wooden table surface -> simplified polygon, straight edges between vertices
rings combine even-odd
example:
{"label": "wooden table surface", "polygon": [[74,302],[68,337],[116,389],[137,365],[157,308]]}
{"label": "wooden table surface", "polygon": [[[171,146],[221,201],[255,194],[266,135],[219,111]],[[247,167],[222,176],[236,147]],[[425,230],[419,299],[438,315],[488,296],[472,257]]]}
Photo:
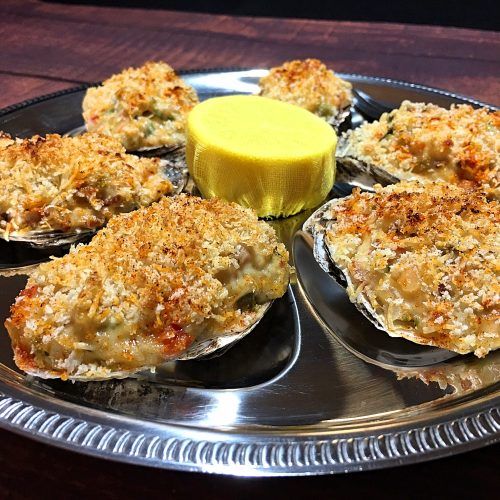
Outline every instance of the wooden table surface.
{"label": "wooden table surface", "polygon": [[[163,59],[177,69],[221,67],[268,67],[292,58],[319,57],[337,71],[381,76],[431,85],[467,95],[496,105],[500,104],[499,70],[500,38],[499,33],[460,29],[390,24],[232,17],[175,12],[60,5],[35,1],[3,0],[0,4],[0,107],[85,82],[98,81],[127,66],[140,64],[149,59]],[[50,493],[51,498],[67,498],[83,494],[100,498],[151,496],[164,498],[199,495],[218,499],[239,497],[292,495],[296,498],[314,497],[328,492],[352,496],[355,492],[373,496],[417,498],[434,493],[481,497],[481,493],[498,487],[498,447],[492,447],[437,461],[395,469],[332,477],[273,479],[238,479],[163,471],[113,463],[52,448],[0,430],[0,498],[29,498]]]}

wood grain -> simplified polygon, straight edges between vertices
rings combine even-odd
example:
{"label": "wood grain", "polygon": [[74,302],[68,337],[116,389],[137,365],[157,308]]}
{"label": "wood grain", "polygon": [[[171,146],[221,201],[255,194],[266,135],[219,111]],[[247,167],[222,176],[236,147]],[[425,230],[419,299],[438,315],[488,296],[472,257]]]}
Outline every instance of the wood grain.
{"label": "wood grain", "polygon": [[[500,88],[496,76],[499,68],[500,38],[497,33],[463,29],[385,24],[233,17],[161,11],[104,8],[83,6],[65,6],[29,1],[6,0],[0,4],[0,16],[3,20],[0,32],[3,48],[0,54],[0,85],[4,74],[16,73],[51,80],[64,80],[70,82],[91,82],[100,80],[128,65],[137,65],[149,59],[164,59],[178,69],[217,67],[265,67],[278,64],[287,59],[315,56],[321,58],[337,71],[375,75],[416,82],[443,88],[495,104],[499,103]],[[0,97],[0,107],[24,99],[29,95],[23,90],[13,92],[8,89]]]}
{"label": "wood grain", "polygon": [[69,83],[55,80],[49,80],[36,77],[7,74],[0,74],[0,85],[1,91],[0,95],[4,98],[7,96],[16,96],[9,101],[2,103],[2,98],[0,98],[0,107],[10,104],[16,101],[24,100],[39,95],[55,92],[74,85]]}

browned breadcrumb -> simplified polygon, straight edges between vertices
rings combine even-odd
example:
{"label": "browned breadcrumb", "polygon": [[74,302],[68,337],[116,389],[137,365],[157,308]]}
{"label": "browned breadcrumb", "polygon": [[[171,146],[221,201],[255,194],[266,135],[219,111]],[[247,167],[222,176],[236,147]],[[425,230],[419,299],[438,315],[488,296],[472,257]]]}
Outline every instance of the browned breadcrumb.
{"label": "browned breadcrumb", "polygon": [[455,184],[465,181],[487,184],[494,189],[500,185],[500,111],[493,112],[483,108],[475,109],[469,105],[452,105],[450,109],[445,109],[436,105],[404,101],[399,109],[383,114],[379,121],[364,124],[356,129],[346,133],[347,147],[341,155],[353,157],[381,168],[401,179],[442,180]]}
{"label": "browned breadcrumb", "polygon": [[285,294],[289,275],[288,254],[283,244],[278,242],[274,230],[248,209],[221,201],[180,195],[163,199],[150,207],[116,217],[86,245],[77,246],[66,256],[41,265],[31,276],[12,308],[6,327],[12,339],[17,364],[22,370],[46,377],[79,378],[107,378],[153,367],[182,353],[195,339],[210,338],[247,329],[255,320],[266,303]]}
{"label": "browned breadcrumb", "polygon": [[100,227],[114,214],[131,211],[141,206],[149,205],[164,195],[172,193],[173,186],[163,173],[159,159],[141,158],[126,154],[120,143],[109,137],[89,133],[74,137],[62,137],[56,134],[50,134],[45,137],[37,136],[27,139],[14,139],[4,133],[0,138],[0,230],[5,238],[11,233],[25,234],[31,231],[75,231]]}
{"label": "browned breadcrumb", "polygon": [[335,75],[333,71],[328,69],[322,62],[316,59],[286,61],[283,65],[271,69],[269,74],[260,79],[261,95],[267,97],[287,102],[304,108],[326,119],[334,117],[341,111],[349,106],[352,101],[351,84]]}
{"label": "browned breadcrumb", "polygon": [[461,353],[473,352],[480,357],[500,346],[500,208],[498,200],[490,200],[482,189],[449,185],[443,182],[421,183],[414,181],[406,181],[384,188],[378,186],[375,193],[361,193],[358,189],[350,196],[333,205],[330,216],[334,219],[325,235],[330,255],[335,263],[349,278],[348,292],[352,301],[369,306],[390,335],[404,337],[419,343],[437,346]]}
{"label": "browned breadcrumb", "polygon": [[177,145],[185,143],[185,129],[187,114],[199,101],[194,89],[185,83],[168,64],[161,62],[148,62],[138,68],[129,68],[103,82],[101,86],[88,89],[83,102],[83,114],[88,130],[103,133],[115,137],[130,151],[146,148]]}

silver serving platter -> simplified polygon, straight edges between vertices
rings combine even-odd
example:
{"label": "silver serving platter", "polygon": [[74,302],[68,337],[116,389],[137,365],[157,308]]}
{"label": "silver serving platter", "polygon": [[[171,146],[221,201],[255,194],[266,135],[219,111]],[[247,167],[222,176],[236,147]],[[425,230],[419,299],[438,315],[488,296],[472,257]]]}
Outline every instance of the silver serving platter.
{"label": "silver serving platter", "polygon": [[[320,269],[313,256],[310,237],[299,229],[311,212],[272,223],[293,252],[297,273],[285,297],[275,303],[253,332],[219,356],[206,359],[168,363],[154,374],[143,378],[87,383],[38,380],[21,374],[13,364],[9,339],[3,327],[0,336],[0,426],[60,447],[115,460],[163,468],[251,476],[326,474],[387,467],[453,454],[495,442],[500,437],[499,390],[500,357],[495,353],[483,360],[419,346],[400,339],[392,339],[379,332],[349,303],[344,292]],[[0,111],[0,129],[19,136],[51,132],[65,133],[83,125],[79,110],[85,89],[80,87],[31,100]],[[361,91],[386,106],[396,106],[404,99],[430,101],[445,106],[455,102],[481,103],[448,92],[391,80],[355,75],[342,75]],[[8,315],[9,307],[27,279],[20,272],[48,258],[51,253],[14,243],[0,242],[0,325]],[[266,70],[189,72],[184,78],[197,89],[202,99],[217,95],[256,92],[256,83]],[[345,195],[351,187],[347,184],[337,184],[331,196]],[[353,113],[350,126],[356,126],[364,119],[357,109]],[[423,383],[437,377],[446,382]],[[63,254],[68,249],[60,248],[52,251]]]}

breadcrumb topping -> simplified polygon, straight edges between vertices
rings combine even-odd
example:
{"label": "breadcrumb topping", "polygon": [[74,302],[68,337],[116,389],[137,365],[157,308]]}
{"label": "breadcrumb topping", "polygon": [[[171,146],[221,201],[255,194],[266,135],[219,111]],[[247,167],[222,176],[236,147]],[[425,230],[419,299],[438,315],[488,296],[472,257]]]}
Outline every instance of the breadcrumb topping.
{"label": "breadcrumb topping", "polygon": [[83,102],[83,115],[88,130],[98,132],[115,137],[130,151],[147,148],[182,145],[185,141],[185,130],[187,114],[199,102],[195,90],[181,79],[168,64],[161,62],[148,62],[139,68],[129,68],[103,82],[101,86],[88,89]]}
{"label": "breadcrumb topping", "polygon": [[476,109],[469,105],[452,105],[449,110],[433,104],[415,103],[404,101],[399,109],[383,114],[379,121],[363,124],[359,128],[347,132],[343,140],[348,144],[341,156],[349,156],[379,167],[401,179],[442,180],[455,184],[465,181],[471,181],[495,188],[500,185],[500,111],[491,112],[484,108]]}
{"label": "breadcrumb topping", "polygon": [[387,187],[376,186],[376,193],[361,193],[358,189],[350,196],[332,205],[330,216],[333,220],[326,234],[327,246],[332,259],[348,278],[348,292],[352,301],[361,305],[367,304],[389,335],[405,337],[418,343],[437,346],[461,353],[473,352],[480,358],[500,346],[500,209],[498,200],[488,199],[486,191],[477,188],[453,186],[443,182],[421,183],[414,181],[404,181]]}
{"label": "breadcrumb topping", "polygon": [[333,71],[328,69],[319,59],[306,59],[286,62],[281,66],[272,68],[268,74],[260,80],[261,95],[267,97],[287,102],[304,108],[328,120],[337,115],[344,109],[351,105],[352,99],[351,84],[335,75]]}
{"label": "breadcrumb topping", "polygon": [[74,137],[62,137],[56,134],[50,134],[45,137],[37,136],[27,139],[13,139],[9,135],[0,133],[0,230],[7,239],[10,233],[25,234],[31,231],[46,231],[59,230],[63,231],[91,229],[101,227],[115,214],[130,211],[142,206],[148,205],[173,191],[173,186],[163,173],[159,159],[141,158],[127,154],[119,142],[109,137],[88,133]]}
{"label": "breadcrumb topping", "polygon": [[209,200],[180,195],[163,199],[149,207],[116,217],[86,245],[78,245],[66,256],[41,265],[31,276],[12,308],[6,327],[12,339],[17,365],[25,371],[47,377],[107,378],[153,367],[180,354],[195,340],[243,331],[253,324],[266,303],[285,294],[289,276],[288,253],[270,226],[257,218],[253,211],[215,199]]}

